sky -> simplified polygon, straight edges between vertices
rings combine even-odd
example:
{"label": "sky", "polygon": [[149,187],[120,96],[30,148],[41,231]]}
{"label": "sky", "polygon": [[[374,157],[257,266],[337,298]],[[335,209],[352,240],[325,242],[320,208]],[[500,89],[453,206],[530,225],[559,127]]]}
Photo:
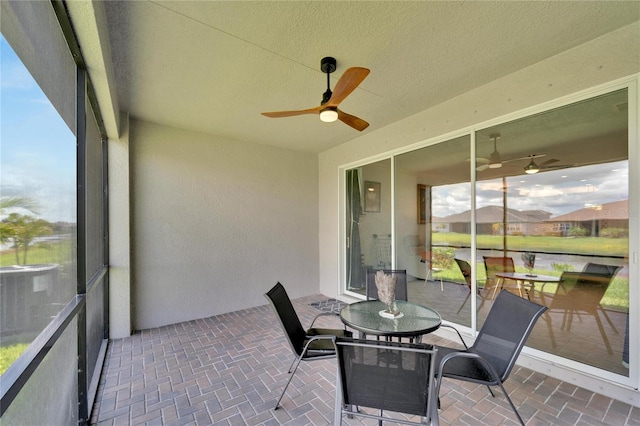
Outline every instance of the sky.
{"label": "sky", "polygon": [[[536,174],[511,177],[507,179],[507,207],[518,210],[542,210],[552,213],[552,217],[557,216],[592,206],[628,199],[628,160],[601,164],[540,172]],[[432,215],[442,217],[468,210],[470,205],[470,184],[466,183],[432,188]],[[477,182],[476,197],[476,208],[494,205],[503,206],[502,179]]]}
{"label": "sky", "polygon": [[28,197],[37,203],[39,215],[20,210],[15,211],[41,218],[51,222],[76,222],[76,147],[75,136],[66,125],[15,53],[4,37],[0,36],[0,197]]}

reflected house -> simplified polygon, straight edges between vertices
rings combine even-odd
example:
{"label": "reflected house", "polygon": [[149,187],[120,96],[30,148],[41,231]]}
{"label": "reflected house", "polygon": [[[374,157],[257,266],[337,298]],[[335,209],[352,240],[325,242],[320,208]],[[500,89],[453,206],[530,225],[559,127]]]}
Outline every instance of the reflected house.
{"label": "reflected house", "polygon": [[[629,204],[628,199],[619,201],[590,206],[562,215],[551,218],[547,220],[550,230],[563,236],[567,236],[571,228],[581,227],[587,230],[587,235],[593,236],[608,236],[613,237],[628,236],[629,216]],[[602,235],[601,232],[606,229],[609,233]]]}
{"label": "reflected house", "polygon": [[[529,235],[568,236],[571,228],[581,227],[587,230],[587,236],[628,236],[628,224],[629,210],[628,199],[594,206],[590,206],[565,214],[553,217],[551,213],[541,210],[526,210],[506,209],[506,219],[507,235]],[[477,234],[482,235],[502,235],[503,223],[503,208],[499,206],[487,206],[476,209]],[[471,209],[463,212],[443,217],[433,217],[432,231],[444,233],[451,232],[466,234],[471,234]],[[601,230],[609,229],[610,234],[601,235]]]}
{"label": "reflected house", "polygon": [[[500,206],[486,206],[476,210],[477,233],[481,235],[503,235],[503,231],[506,212],[506,226],[508,235],[543,235],[548,225],[545,221],[551,217],[551,213],[541,210],[527,210],[523,211],[507,208],[506,211]],[[440,218],[433,217],[434,224],[433,228],[435,232],[451,232],[467,234],[471,234],[471,209],[463,212]]]}

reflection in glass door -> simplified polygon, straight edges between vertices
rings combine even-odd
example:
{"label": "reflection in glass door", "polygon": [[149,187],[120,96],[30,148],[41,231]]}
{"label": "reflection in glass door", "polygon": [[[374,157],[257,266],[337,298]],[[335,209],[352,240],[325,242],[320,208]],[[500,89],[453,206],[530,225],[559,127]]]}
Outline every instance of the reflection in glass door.
{"label": "reflection in glass door", "polygon": [[[393,171],[393,216],[391,209],[391,162],[387,160],[360,167],[358,177],[361,213],[348,220],[358,223],[361,253],[352,252],[353,259],[360,255],[361,263],[351,262],[347,268],[394,268],[407,270],[409,300],[437,309],[445,321],[480,329],[498,291],[507,290],[548,307],[527,342],[527,346],[564,358],[623,376],[629,376],[629,294],[629,125],[628,90],[623,89],[475,132],[475,159],[471,158],[471,135],[466,135],[395,156]],[[525,275],[524,279],[510,279],[498,276],[508,270]],[[351,282],[348,289],[365,293],[362,279]]]}
{"label": "reflection in glass door", "polygon": [[488,262],[484,262],[487,283],[515,292],[549,308],[534,330],[526,345],[557,355],[623,375],[628,376],[628,334],[629,288],[629,203],[627,90],[622,90],[476,132],[478,165],[476,173],[476,219],[478,260],[487,257],[507,259],[517,272],[531,275],[530,279],[512,280],[497,277]]}
{"label": "reflection in glass door", "polygon": [[[399,155],[395,159],[395,225],[398,268],[407,270],[409,299],[437,310],[445,320],[467,326],[471,325],[470,305],[471,275],[461,270],[458,261],[470,262],[471,252],[470,213],[471,209],[470,180],[470,137],[466,135],[461,137]],[[456,216],[461,219],[454,221],[443,219]]]}
{"label": "reflection in glass door", "polygon": [[391,225],[391,160],[388,159],[346,171],[345,177],[347,198],[346,203],[346,266],[347,290],[364,295],[366,288],[366,269],[391,269],[394,264],[392,256]]}

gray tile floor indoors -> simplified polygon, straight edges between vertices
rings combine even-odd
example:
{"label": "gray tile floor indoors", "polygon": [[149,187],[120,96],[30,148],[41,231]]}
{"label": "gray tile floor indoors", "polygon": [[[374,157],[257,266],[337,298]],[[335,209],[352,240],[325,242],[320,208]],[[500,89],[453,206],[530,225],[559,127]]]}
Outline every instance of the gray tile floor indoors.
{"label": "gray tile floor indoors", "polygon": [[[333,423],[335,359],[303,363],[297,372],[278,410],[274,412],[273,407],[287,379],[287,370],[293,358],[276,318],[265,298],[265,305],[258,307],[207,318],[136,332],[130,337],[109,342],[106,359],[90,421],[91,425],[324,425]],[[527,425],[640,425],[640,409],[516,365],[505,385]],[[442,384],[440,419],[441,425],[517,425],[516,420],[501,392],[496,388],[494,399],[483,386],[446,380]],[[326,299],[322,294],[293,300],[294,305],[305,327],[320,311],[309,304]],[[433,335],[425,337],[424,342],[452,346],[452,342]],[[344,425],[378,424],[373,420],[344,418]],[[319,325],[341,327],[339,319],[326,318]],[[455,301],[458,307],[466,295],[458,291],[459,299]],[[428,283],[439,291],[439,285]]]}

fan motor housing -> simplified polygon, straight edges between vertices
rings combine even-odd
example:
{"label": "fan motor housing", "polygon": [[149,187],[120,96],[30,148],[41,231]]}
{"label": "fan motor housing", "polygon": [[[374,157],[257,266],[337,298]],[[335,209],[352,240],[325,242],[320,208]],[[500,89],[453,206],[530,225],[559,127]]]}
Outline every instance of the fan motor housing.
{"label": "fan motor housing", "polygon": [[333,73],[336,69],[336,59],[332,57],[324,57],[321,61],[321,68],[322,72],[327,73]]}

